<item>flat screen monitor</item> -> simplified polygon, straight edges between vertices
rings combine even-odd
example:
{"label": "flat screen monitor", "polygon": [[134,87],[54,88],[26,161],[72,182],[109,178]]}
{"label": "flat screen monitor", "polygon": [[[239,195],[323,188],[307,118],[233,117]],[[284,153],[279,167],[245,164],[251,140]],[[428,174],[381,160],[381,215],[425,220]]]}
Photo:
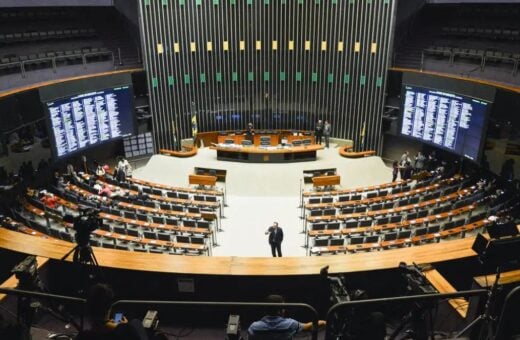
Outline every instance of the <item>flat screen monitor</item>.
{"label": "flat screen monitor", "polygon": [[492,103],[483,100],[440,90],[408,85],[403,85],[402,100],[402,119],[400,129],[401,135],[416,139],[428,144],[448,150],[473,161],[479,162],[488,110]]}
{"label": "flat screen monitor", "polygon": [[132,135],[135,130],[135,118],[133,104],[133,94],[131,86],[121,86],[87,92],[50,101],[44,103],[48,112],[49,123],[54,154],[56,158],[62,158],[94,146]]}

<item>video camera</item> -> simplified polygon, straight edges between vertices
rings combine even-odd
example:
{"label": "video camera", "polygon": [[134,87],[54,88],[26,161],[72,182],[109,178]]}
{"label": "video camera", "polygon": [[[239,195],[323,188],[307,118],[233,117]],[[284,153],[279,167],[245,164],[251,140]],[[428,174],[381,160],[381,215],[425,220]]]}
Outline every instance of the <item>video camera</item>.
{"label": "video camera", "polygon": [[99,210],[95,208],[89,207],[79,207],[79,215],[73,219],[73,227],[76,232],[76,241],[79,246],[82,247],[89,245],[90,239],[90,234],[98,228],[102,228],[103,224],[102,220],[99,216]]}
{"label": "video camera", "polygon": [[404,262],[400,262],[399,267],[402,277],[406,280],[407,286],[407,290],[409,294],[434,294],[438,292],[430,283],[426,278],[420,267],[416,264],[408,265]]}

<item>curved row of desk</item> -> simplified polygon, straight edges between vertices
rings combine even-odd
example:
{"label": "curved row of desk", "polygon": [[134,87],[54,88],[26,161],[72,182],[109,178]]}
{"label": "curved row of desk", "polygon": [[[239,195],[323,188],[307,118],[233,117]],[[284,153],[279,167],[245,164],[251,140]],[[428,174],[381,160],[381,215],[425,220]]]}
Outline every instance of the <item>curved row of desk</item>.
{"label": "curved row of desk", "polygon": [[[471,249],[474,240],[473,236],[447,242],[424,245],[417,247],[404,248],[374,252],[318,257],[287,257],[283,258],[237,257],[193,257],[132,252],[93,247],[96,258],[101,266],[119,269],[181,274],[236,276],[280,276],[315,275],[319,273],[321,268],[328,265],[330,273],[345,273],[397,268],[400,262],[423,264],[441,262],[477,256]],[[41,238],[0,228],[0,247],[12,251],[58,260],[64,257],[76,245],[71,243],[60,240],[48,238]],[[71,255],[66,259],[71,262]]]}

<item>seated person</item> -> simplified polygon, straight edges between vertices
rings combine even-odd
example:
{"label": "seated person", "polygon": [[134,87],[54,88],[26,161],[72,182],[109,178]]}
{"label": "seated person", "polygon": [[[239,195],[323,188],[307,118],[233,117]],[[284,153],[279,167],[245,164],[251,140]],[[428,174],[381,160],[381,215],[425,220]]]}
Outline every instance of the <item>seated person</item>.
{"label": "seated person", "polygon": [[133,320],[130,322],[123,316],[120,323],[116,323],[110,318],[111,312],[111,304],[113,303],[114,295],[112,290],[108,285],[102,284],[97,284],[91,287],[87,300],[87,311],[90,322],[90,329],[85,331],[80,332],[76,338],[78,340],[145,340],[150,339],[142,325],[140,320]]}
{"label": "seated person", "polygon": [[40,200],[45,206],[52,209],[56,209],[57,205],[58,202],[56,197],[51,193],[46,193],[41,195]]}
{"label": "seated person", "polygon": [[112,193],[112,191],[108,185],[106,184],[104,184],[102,188],[99,190],[98,195],[106,197],[111,197]]}
{"label": "seated person", "polygon": [[[292,339],[294,335],[303,331],[312,331],[312,322],[302,323],[293,319],[284,317],[285,311],[282,306],[269,307],[268,314],[258,321],[253,322],[248,329],[248,339],[262,339],[281,340]],[[283,303],[285,302],[283,297],[279,295],[270,295],[266,298],[266,302],[271,303]],[[323,320],[319,320],[318,325],[320,328],[324,328],[327,323]]]}

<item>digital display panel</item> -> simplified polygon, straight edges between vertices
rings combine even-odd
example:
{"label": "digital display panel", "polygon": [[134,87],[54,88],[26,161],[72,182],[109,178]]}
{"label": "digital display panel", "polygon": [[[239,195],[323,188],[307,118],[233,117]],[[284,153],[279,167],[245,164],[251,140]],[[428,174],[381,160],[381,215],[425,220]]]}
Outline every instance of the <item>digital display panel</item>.
{"label": "digital display panel", "polygon": [[55,100],[45,103],[48,111],[50,128],[52,132],[53,145],[56,157],[60,158],[96,145],[120,138],[132,135],[134,131],[133,95],[131,86],[122,86],[89,92]]}
{"label": "digital display panel", "polygon": [[413,138],[417,139],[429,144],[449,150],[473,161],[478,161],[479,157],[488,108],[491,104],[482,100],[444,91],[413,86],[404,85],[402,99],[402,115],[401,134]]}

